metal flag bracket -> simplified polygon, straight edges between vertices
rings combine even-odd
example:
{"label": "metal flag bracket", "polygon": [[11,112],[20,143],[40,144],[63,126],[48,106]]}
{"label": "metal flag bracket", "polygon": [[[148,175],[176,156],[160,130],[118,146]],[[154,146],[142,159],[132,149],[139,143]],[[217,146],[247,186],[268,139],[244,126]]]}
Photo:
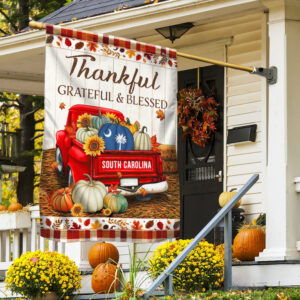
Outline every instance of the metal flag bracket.
{"label": "metal flag bracket", "polygon": [[265,77],[267,80],[269,84],[275,84],[277,81],[277,67],[273,66],[269,68],[261,68],[263,67],[255,68],[254,66],[254,70],[250,73]]}

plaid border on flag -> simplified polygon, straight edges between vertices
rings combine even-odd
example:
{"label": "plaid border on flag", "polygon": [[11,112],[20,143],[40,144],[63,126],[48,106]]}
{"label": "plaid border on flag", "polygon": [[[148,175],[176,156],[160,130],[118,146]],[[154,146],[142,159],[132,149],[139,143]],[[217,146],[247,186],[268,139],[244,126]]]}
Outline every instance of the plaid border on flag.
{"label": "plaid border on flag", "polygon": [[46,24],[46,34],[53,34],[71,38],[75,38],[81,40],[109,45],[113,45],[117,47],[122,47],[127,49],[131,49],[148,53],[161,55],[170,57],[171,58],[176,58],[177,54],[176,50],[171,48],[158,46],[123,38],[113,36],[105,34],[95,34],[83,31],[80,31],[72,29],[68,29],[57,26],[50,24]]}
{"label": "plaid border on flag", "polygon": [[179,238],[179,230],[146,231],[140,230],[130,230],[132,231],[122,230],[118,231],[114,230],[60,230],[41,228],[41,236],[45,238],[52,239],[59,242],[71,242],[88,241],[86,240],[95,241],[100,240],[105,241],[128,242],[148,243],[161,241],[167,239],[175,238]]}

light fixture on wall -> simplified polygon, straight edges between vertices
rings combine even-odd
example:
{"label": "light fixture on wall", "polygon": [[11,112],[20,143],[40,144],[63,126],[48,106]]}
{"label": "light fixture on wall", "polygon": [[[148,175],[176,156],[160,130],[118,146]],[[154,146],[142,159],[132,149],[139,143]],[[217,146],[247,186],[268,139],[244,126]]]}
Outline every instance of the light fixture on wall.
{"label": "light fixture on wall", "polygon": [[195,25],[192,24],[194,23],[188,22],[186,23],[185,23],[169,26],[159,28],[155,29],[155,30],[167,39],[171,40],[172,44],[176,39],[178,39],[191,28]]}

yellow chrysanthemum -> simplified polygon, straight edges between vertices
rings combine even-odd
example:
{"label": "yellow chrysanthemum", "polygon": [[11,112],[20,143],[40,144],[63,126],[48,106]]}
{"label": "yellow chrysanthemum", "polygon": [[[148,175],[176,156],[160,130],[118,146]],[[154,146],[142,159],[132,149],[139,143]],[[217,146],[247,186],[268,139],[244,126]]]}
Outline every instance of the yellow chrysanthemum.
{"label": "yellow chrysanthemum", "polygon": [[92,156],[102,155],[101,154],[105,148],[105,144],[104,140],[100,137],[96,136],[92,136],[87,138],[83,147],[86,154]]}
{"label": "yellow chrysanthemum", "polygon": [[108,118],[112,121],[116,121],[116,120],[120,122],[121,121],[119,117],[118,117],[113,113],[106,112],[104,116]]}
{"label": "yellow chrysanthemum", "polygon": [[82,214],[83,210],[83,208],[82,204],[78,203],[76,203],[76,205],[75,203],[71,209],[71,213],[73,217],[78,217]]}
{"label": "yellow chrysanthemum", "polygon": [[90,126],[91,124],[91,115],[87,113],[83,113],[85,114],[80,115],[77,120],[77,125],[78,129],[80,127]]}
{"label": "yellow chrysanthemum", "polygon": [[[179,291],[189,292],[198,291],[202,292],[212,288],[218,288],[222,285],[223,279],[224,257],[221,252],[222,246],[216,247],[206,241],[201,241],[190,253],[180,265],[174,270],[173,283],[175,288]],[[158,276],[181,252],[192,240],[178,240],[171,242],[167,242],[156,248],[148,262],[150,267],[149,270],[154,278]]]}
{"label": "yellow chrysanthemum", "polygon": [[13,264],[8,268],[6,279],[7,288],[13,293],[23,295],[25,298],[32,299],[34,295],[41,294],[45,294],[50,291],[56,293],[61,298],[67,298],[80,288],[81,279],[79,270],[75,263],[66,256],[55,252],[43,252],[38,250],[34,252],[27,252],[22,254],[20,258],[14,260]]}

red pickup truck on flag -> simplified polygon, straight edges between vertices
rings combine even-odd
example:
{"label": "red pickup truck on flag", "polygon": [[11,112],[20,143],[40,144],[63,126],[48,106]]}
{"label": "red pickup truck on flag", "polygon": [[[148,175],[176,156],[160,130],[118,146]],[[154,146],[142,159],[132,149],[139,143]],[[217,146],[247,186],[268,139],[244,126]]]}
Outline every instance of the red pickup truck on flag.
{"label": "red pickup truck on flag", "polygon": [[[95,180],[102,181],[106,186],[117,185],[120,192],[124,195],[131,195],[142,194],[146,191],[149,194],[160,193],[165,192],[168,188],[166,177],[163,173],[162,161],[160,153],[152,150],[151,145],[145,150],[137,150],[134,146],[133,135],[136,141],[137,136],[129,133],[128,127],[132,132],[132,125],[124,126],[126,124],[124,116],[121,112],[112,109],[94,106],[84,105],[74,105],[69,110],[66,126],[64,130],[61,130],[56,133],[56,160],[58,164],[58,170],[68,176],[68,181],[69,185],[78,181],[86,178],[84,174],[89,174]],[[101,154],[94,157],[86,154],[83,147],[85,143],[76,138],[77,125],[83,113],[92,117],[92,121],[89,125],[92,129],[85,129],[97,132],[99,136],[104,138],[105,142],[105,150]],[[109,122],[111,116],[117,119],[119,123]],[[145,131],[142,127],[140,134]],[[74,129],[73,133],[69,128]]]}

